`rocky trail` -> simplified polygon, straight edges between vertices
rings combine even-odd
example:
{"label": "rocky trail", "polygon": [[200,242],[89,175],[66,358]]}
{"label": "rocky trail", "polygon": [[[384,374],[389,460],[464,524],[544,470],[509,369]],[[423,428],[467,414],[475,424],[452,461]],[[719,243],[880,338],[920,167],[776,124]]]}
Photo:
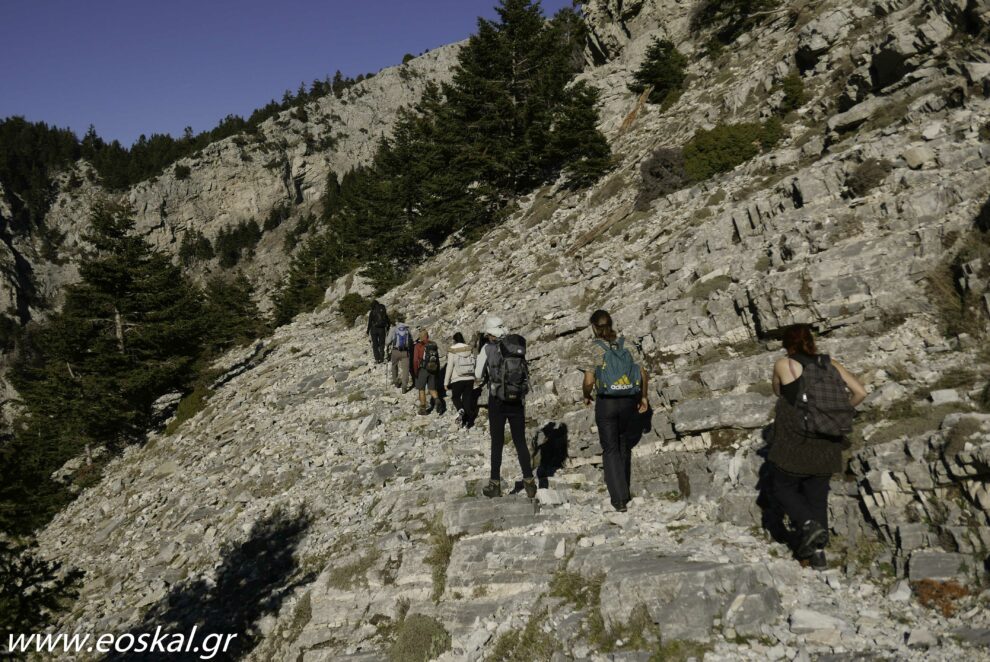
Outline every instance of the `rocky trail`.
{"label": "rocky trail", "polygon": [[[243,637],[259,643],[250,659],[382,659],[403,617],[420,614],[436,618],[451,635],[452,649],[443,659],[484,659],[504,640],[530,627],[532,641],[572,659],[624,659],[647,659],[649,653],[622,650],[625,646],[658,647],[658,633],[672,658],[682,652],[706,659],[981,659],[990,625],[985,593],[962,599],[950,618],[920,604],[906,581],[840,551],[826,573],[802,567],[761,529],[725,521],[725,497],[755,498],[759,464],[755,441],[734,454],[720,452],[707,457],[714,493],[688,496],[644,488],[659,477],[654,465],[670,457],[662,441],[645,439],[634,451],[634,500],[626,514],[612,512],[595,457],[576,457],[555,473],[533,502],[521,492],[490,500],[479,495],[489,467],[485,416],[471,432],[457,431],[453,415],[416,416],[414,391],[404,395],[384,383],[383,368],[369,364],[366,338],[355,330],[327,329],[337,324],[332,310],[303,318],[239,359],[253,356],[252,367],[217,390],[204,411],[182,425],[175,436],[154,438],[145,448],[130,450],[107,470],[113,478],[86,492],[42,536],[48,550],[69,556],[87,572],[86,591],[67,623],[77,630],[126,631],[199,622],[248,625]],[[510,487],[519,469],[510,446],[505,454],[503,476]],[[573,448],[598,442],[590,430],[567,442]],[[66,530],[91,530],[85,537],[65,536]],[[543,420],[527,426],[532,437]]]}
{"label": "rocky trail", "polygon": [[[601,91],[602,120],[616,156],[616,170],[589,190],[570,190],[559,181],[515,202],[505,223],[473,243],[457,237],[381,300],[445,345],[455,330],[470,335],[492,314],[529,339],[533,380],[527,429],[549,465],[568,455],[532,503],[521,492],[490,501],[479,495],[489,466],[485,422],[467,434],[455,430],[453,417],[415,416],[414,396],[387,387],[383,368],[370,366],[367,339],[341,322],[337,305],[346,293],[371,291],[355,273],[328,288],[325,304],[256,345],[227,355],[202,410],[122,455],[38,536],[43,553],[86,570],[85,589],[61,629],[117,632],[199,624],[242,634],[236,654],[260,660],[418,659],[414,653],[450,647],[439,659],[592,659],[819,660],[990,659],[987,556],[990,548],[990,355],[985,348],[990,297],[990,48],[971,27],[990,24],[990,6],[978,0],[899,0],[796,2],[793,10],[760,24],[719,55],[706,55],[703,38],[689,28],[692,2],[600,0],[584,7],[596,49],[608,58],[582,75]],[[768,377],[782,327],[798,322],[816,325],[823,348],[860,376],[870,394],[856,423],[845,472],[831,481],[829,570],[803,568],[763,529],[759,500],[762,436],[774,403]],[[634,453],[632,506],[625,516],[611,512],[604,490],[594,418],[580,403],[579,356],[591,310],[610,309],[620,332],[636,342],[651,373],[652,424]],[[780,143],[732,170],[668,194],[652,194],[641,169],[660,147],[679,147],[697,129],[780,116],[783,79],[799,71],[807,101],[784,117]],[[690,58],[686,90],[670,107],[639,105],[626,86],[653,37],[669,38]],[[445,76],[440,55],[421,62],[425,78]],[[503,479],[516,477],[512,446],[505,450]]]}

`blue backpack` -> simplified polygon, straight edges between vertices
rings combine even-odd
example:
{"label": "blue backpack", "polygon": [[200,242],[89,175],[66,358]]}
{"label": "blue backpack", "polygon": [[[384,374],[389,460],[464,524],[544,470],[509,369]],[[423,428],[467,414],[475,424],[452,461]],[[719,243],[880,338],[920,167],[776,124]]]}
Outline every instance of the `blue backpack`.
{"label": "blue backpack", "polygon": [[641,382],[642,375],[640,366],[634,362],[632,355],[624,346],[624,338],[619,338],[612,344],[599,340],[594,343],[605,351],[602,364],[595,367],[595,381],[598,395],[611,396],[632,396],[639,395],[642,389]]}
{"label": "blue backpack", "polygon": [[411,335],[407,326],[401,324],[397,326],[393,345],[395,349],[407,352],[410,346]]}

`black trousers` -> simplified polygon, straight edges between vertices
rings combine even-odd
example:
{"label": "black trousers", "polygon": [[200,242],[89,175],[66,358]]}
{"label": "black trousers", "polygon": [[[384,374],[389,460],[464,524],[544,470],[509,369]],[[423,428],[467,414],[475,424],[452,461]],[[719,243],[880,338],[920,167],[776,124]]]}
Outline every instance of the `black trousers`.
{"label": "black trousers", "polygon": [[612,505],[617,508],[625,507],[630,499],[631,467],[631,450],[638,442],[643,430],[641,419],[637,411],[638,399],[634,397],[612,398],[598,397],[595,406],[595,417],[602,449],[604,477]]}
{"label": "black trousers", "polygon": [[387,334],[387,329],[380,327],[372,327],[370,331],[371,341],[373,351],[374,359],[377,363],[382,363],[385,359],[384,351],[385,347],[385,338]]}
{"label": "black trousers", "polygon": [[774,495],[794,527],[801,527],[807,520],[815,520],[828,530],[828,495],[830,487],[830,476],[820,476],[793,474],[785,471],[772,464],[772,487]]}
{"label": "black trousers", "polygon": [[463,411],[462,421],[466,424],[473,422],[475,417],[474,407],[474,394],[473,379],[451,382],[450,389],[452,402],[455,409]]}
{"label": "black trousers", "polygon": [[530,455],[525,436],[525,407],[523,403],[515,404],[505,403],[494,397],[490,397],[488,409],[491,443],[491,464],[490,479],[496,481],[500,480],[500,476],[505,435],[505,424],[508,423],[522,472],[524,478],[533,478]]}

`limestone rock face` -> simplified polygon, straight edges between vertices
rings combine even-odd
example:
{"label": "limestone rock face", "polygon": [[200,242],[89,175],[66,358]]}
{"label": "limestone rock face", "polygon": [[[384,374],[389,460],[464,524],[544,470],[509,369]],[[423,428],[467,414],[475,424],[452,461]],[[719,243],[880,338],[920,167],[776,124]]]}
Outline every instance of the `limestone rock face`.
{"label": "limestone rock face", "polygon": [[[831,0],[773,15],[713,60],[686,26],[695,2],[587,3],[585,7],[605,61],[581,75],[602,90],[602,123],[616,155],[616,168],[590,189],[574,191],[557,182],[521,199],[506,222],[473,244],[451,243],[381,300],[438,339],[444,357],[456,330],[471,338],[491,314],[527,337],[532,376],[525,437],[541,488],[535,500],[526,499],[513,445],[504,451],[500,498],[485,498],[491,449],[484,409],[471,430],[457,429],[452,414],[418,416],[415,395],[394,391],[384,368],[373,363],[361,322],[344,329],[334,302],[365,284],[348,276],[329,288],[326,305],[217,363],[218,378],[205,408],[167,435],[129,449],[40,534],[41,551],[87,572],[80,600],[58,629],[117,632],[216,616],[245,626],[246,659],[363,660],[385,656],[401,628],[433,618],[451,634],[451,650],[440,659],[483,660],[521,641],[542,642],[561,659],[688,657],[707,660],[986,659],[990,618],[985,587],[990,533],[990,414],[986,414],[986,316],[955,317],[960,292],[974,303],[989,295],[982,251],[990,186],[990,98],[977,81],[990,54],[984,42],[964,36],[986,13],[981,2],[878,0],[862,7]],[[860,376],[869,391],[829,498],[828,567],[821,572],[799,565],[786,545],[789,528],[769,485],[765,435],[774,400],[770,376],[782,329],[795,321],[815,324],[820,348]],[[580,399],[589,316],[598,307],[608,309],[649,375],[651,411],[634,420],[631,491],[627,512],[615,512],[607,500],[595,413]],[[765,119],[779,109],[783,78],[802,70],[807,103],[786,117],[784,139],[773,151],[689,188],[637,205],[643,163],[658,146],[679,147],[700,126]],[[691,54],[691,84],[671,108],[638,105],[625,86],[653,36],[667,36]],[[281,176],[253,170],[266,197],[302,195],[301,210],[313,202],[319,176],[313,155],[293,154]],[[958,596],[946,612],[925,607],[915,581]],[[164,238],[183,205],[162,218],[149,197],[146,231]],[[220,198],[192,170],[191,178],[169,186],[196,185],[217,211]],[[858,181],[861,164],[875,160],[890,165],[869,182]],[[246,186],[236,209],[251,209]]]}
{"label": "limestone rock face", "polygon": [[[388,68],[345,91],[339,99],[332,94],[307,104],[300,110],[285,111],[263,123],[255,135],[241,134],[210,144],[200,152],[168,167],[163,173],[119,195],[135,209],[137,230],[158,248],[176,254],[184,234],[196,230],[212,241],[224,230],[251,219],[261,226],[274,209],[284,207],[290,210],[289,219],[265,234],[255,252],[255,259],[246,261],[245,271],[261,292],[263,305],[283,274],[288,262],[283,238],[304,216],[320,211],[319,201],[332,174],[339,177],[356,166],[370,162],[381,137],[389,135],[400,108],[417,103],[427,83],[448,80],[460,46],[455,44],[433,50],[398,67]],[[60,178],[59,190],[44,223],[61,234],[56,261],[42,254],[40,238],[29,235],[15,237],[31,270],[31,285],[40,299],[58,307],[63,286],[77,278],[72,264],[84,248],[82,238],[95,197],[106,193],[95,181],[95,174],[87,163],[79,162],[71,185],[68,173]],[[0,256],[0,292],[20,290],[27,286],[11,279]],[[188,177],[176,178],[176,167],[190,168]],[[10,216],[5,200],[0,206],[0,219]]]}

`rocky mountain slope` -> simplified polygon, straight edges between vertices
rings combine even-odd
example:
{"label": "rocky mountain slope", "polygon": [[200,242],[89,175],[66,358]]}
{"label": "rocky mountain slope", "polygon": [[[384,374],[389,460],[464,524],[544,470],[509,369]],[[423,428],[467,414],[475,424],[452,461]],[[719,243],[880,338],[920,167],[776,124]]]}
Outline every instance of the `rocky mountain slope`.
{"label": "rocky mountain slope", "polygon": [[[282,276],[286,260],[285,238],[307,214],[320,214],[319,200],[326,190],[328,174],[341,176],[354,167],[371,161],[381,137],[390,134],[398,109],[416,103],[428,83],[447,80],[459,49],[458,43],[425,53],[400,66],[388,68],[344,91],[340,98],[330,94],[299,109],[287,110],[264,122],[255,135],[242,134],[210,144],[198,154],[178,161],[157,177],[136,185],[122,195],[135,209],[138,231],[158,248],[176,254],[185,235],[195,230],[214,243],[222,230],[230,230],[239,223],[254,220],[261,226],[274,209],[288,208],[289,218],[264,236],[254,252],[254,260],[245,260],[245,271],[258,286],[265,300]],[[30,286],[40,300],[58,306],[63,286],[76,280],[75,260],[85,247],[81,240],[96,195],[106,194],[89,164],[81,160],[74,169],[59,176],[58,193],[44,222],[58,236],[56,241],[33,235],[15,235],[0,251],[4,266],[18,258],[27,266],[20,275],[5,267],[0,284],[0,303],[8,303],[4,310],[16,310],[16,299]],[[0,190],[0,219],[11,215]],[[215,260],[202,268],[217,270]],[[188,167],[188,176],[176,172]]]}
{"label": "rocky mountain slope", "polygon": [[[611,0],[586,7],[598,50],[611,58],[584,75],[603,92],[603,122],[620,162],[612,174],[588,192],[550,186],[521,201],[509,221],[475,244],[446,250],[383,300],[445,343],[455,329],[472,334],[493,313],[530,338],[534,384],[527,427],[547,479],[534,503],[519,492],[494,501],[479,496],[487,465],[487,426],[458,433],[451,417],[415,417],[413,394],[397,394],[370,360],[361,328],[343,329],[335,303],[361,279],[343,279],[328,291],[326,306],[223,361],[228,372],[199,414],[112,462],[100,483],[89,489],[40,535],[42,550],[87,571],[84,593],[60,629],[116,632],[204,626],[238,635],[248,659],[373,660],[450,646],[440,659],[588,659],[852,659],[989,659],[990,423],[985,392],[990,358],[978,337],[987,327],[985,314],[949,335],[957,290],[985,298],[987,274],[979,257],[990,195],[990,55],[985,36],[990,4],[943,0],[792,3],[719,55],[692,58],[686,92],[669,108],[640,104],[625,88],[653,35],[670,38],[684,53],[700,53],[705,39],[688,28],[694,2]],[[770,418],[769,368],[779,351],[775,332],[798,320],[820,328],[824,347],[861,376],[871,392],[857,425],[846,473],[832,480],[830,570],[803,569],[761,526],[762,430]],[[635,450],[632,506],[626,515],[609,512],[592,413],[581,406],[576,355],[587,338],[586,317],[597,307],[609,308],[626,335],[639,341],[654,379],[651,429]],[[714,179],[652,201],[639,200],[640,167],[658,146],[680,146],[698,127],[767,118],[783,100],[781,81],[799,68],[810,100],[785,123],[786,137],[774,150]],[[860,166],[873,159],[889,165],[865,187]],[[502,470],[510,485],[517,469],[510,449]],[[961,252],[968,259],[949,269],[948,257]]]}

